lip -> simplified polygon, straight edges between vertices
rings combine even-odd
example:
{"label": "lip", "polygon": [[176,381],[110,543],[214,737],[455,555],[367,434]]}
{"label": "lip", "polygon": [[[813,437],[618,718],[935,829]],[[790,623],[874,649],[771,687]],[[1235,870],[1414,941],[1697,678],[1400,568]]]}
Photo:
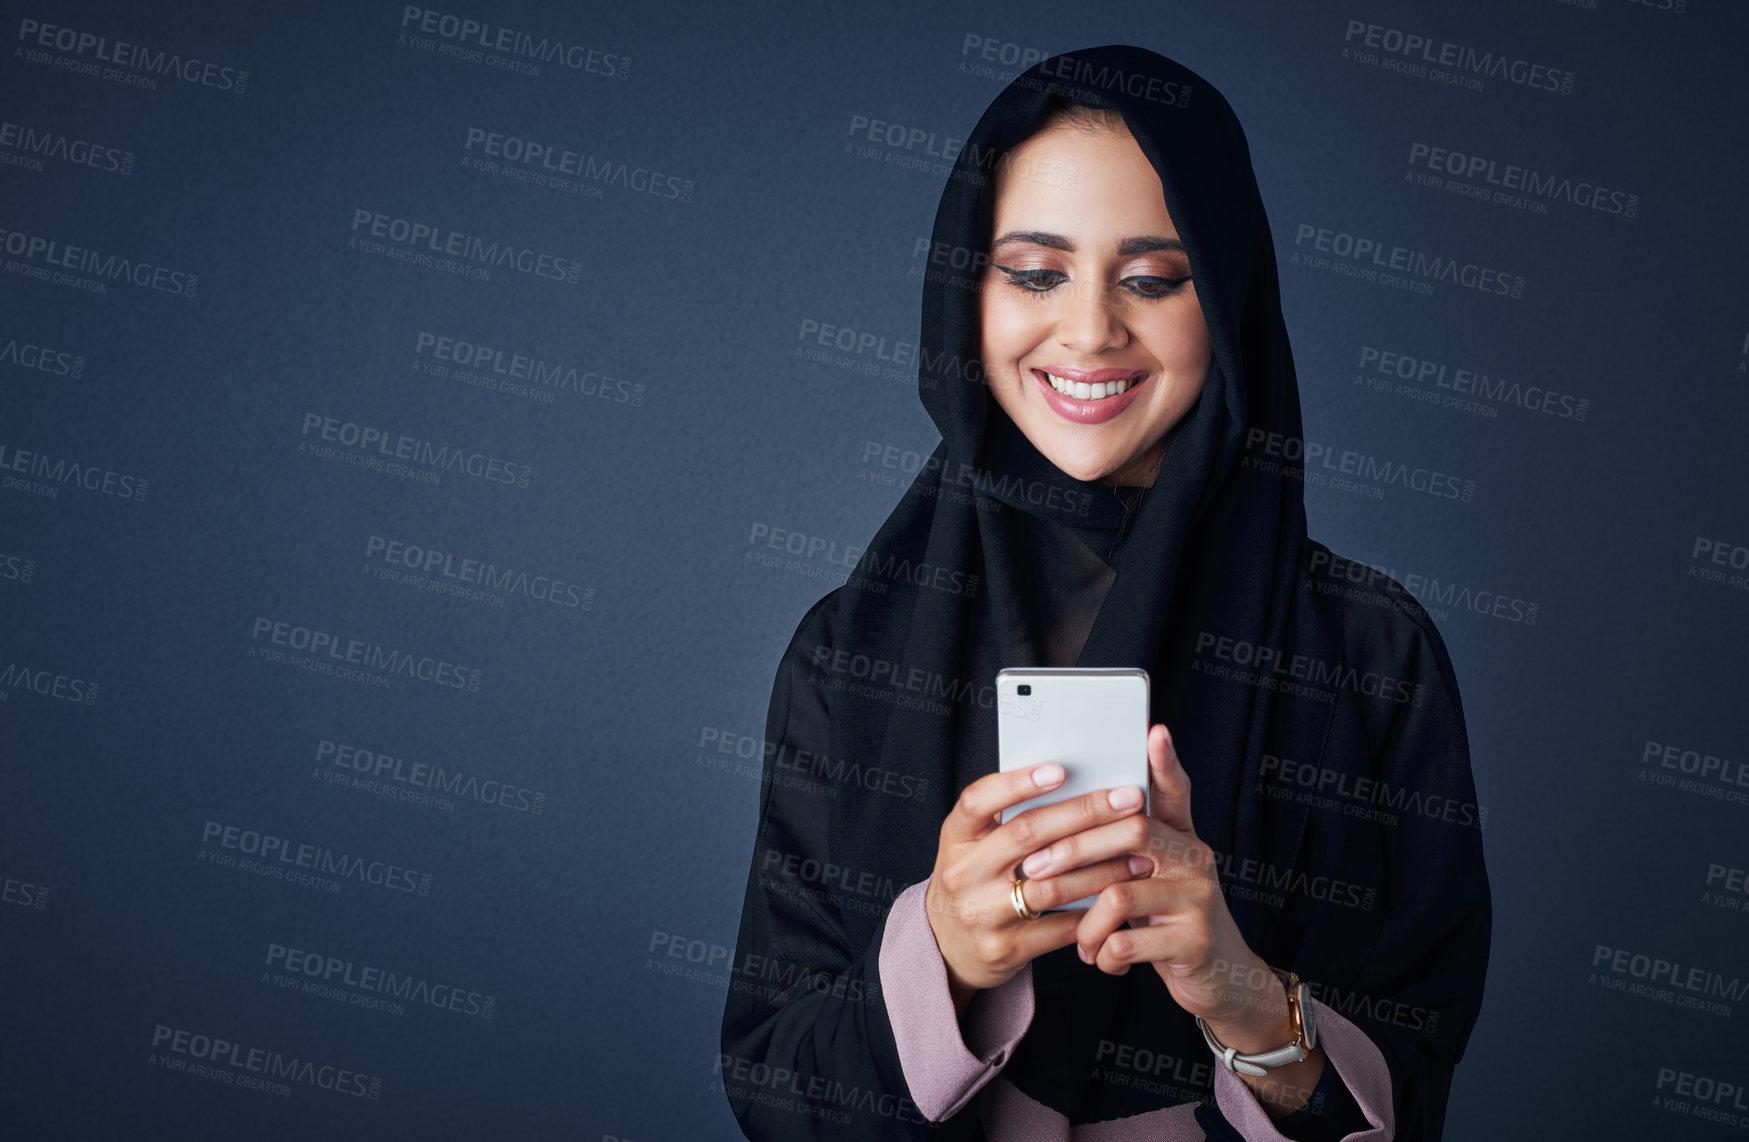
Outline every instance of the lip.
{"label": "lip", "polygon": [[1062,418],[1078,424],[1101,424],[1122,413],[1145,387],[1149,374],[1144,370],[1113,368],[1086,370],[1054,366],[1048,372],[1064,378],[1091,384],[1123,379],[1135,380],[1124,393],[1094,401],[1076,400],[1059,394],[1046,377],[1047,370],[1033,368],[1032,373],[1047,405]]}

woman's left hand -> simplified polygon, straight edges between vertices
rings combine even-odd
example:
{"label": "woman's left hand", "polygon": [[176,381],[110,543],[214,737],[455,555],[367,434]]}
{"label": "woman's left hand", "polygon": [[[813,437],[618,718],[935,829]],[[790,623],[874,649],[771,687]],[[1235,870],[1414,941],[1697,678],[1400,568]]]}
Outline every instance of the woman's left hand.
{"label": "woman's left hand", "polygon": [[1207,1018],[1222,1041],[1244,1052],[1268,1050],[1286,1043],[1289,1035],[1285,991],[1279,979],[1247,945],[1229,911],[1219,880],[1216,854],[1195,835],[1190,809],[1191,786],[1163,723],[1150,727],[1148,747],[1151,786],[1149,812],[1085,830],[1049,846],[1049,864],[1027,867],[1028,876],[1042,875],[1132,852],[1155,860],[1153,875],[1106,886],[1077,926],[1077,943],[1082,959],[1111,974],[1125,974],[1133,963],[1151,963],[1178,1004],[1189,1013]]}

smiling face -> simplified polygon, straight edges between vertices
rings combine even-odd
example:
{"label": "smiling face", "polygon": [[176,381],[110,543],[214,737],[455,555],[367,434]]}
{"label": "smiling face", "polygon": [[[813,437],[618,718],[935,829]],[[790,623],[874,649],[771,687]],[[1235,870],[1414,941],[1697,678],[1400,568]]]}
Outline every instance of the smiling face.
{"label": "smiling face", "polygon": [[[1171,431],[1196,401],[1210,363],[1211,344],[1186,255],[1165,205],[1161,180],[1127,129],[1090,131],[1070,124],[1051,124],[1024,142],[997,175],[993,240],[980,298],[981,355],[993,397],[1039,451],[1065,473],[1082,480],[1137,485],[1152,483]],[[1039,171],[1072,172],[1074,177],[1027,177]]]}

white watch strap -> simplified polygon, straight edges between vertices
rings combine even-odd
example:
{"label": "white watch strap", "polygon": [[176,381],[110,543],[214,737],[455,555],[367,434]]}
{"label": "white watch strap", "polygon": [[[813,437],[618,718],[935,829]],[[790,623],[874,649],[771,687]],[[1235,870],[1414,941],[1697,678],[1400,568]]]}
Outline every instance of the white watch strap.
{"label": "white watch strap", "polygon": [[1266,1076],[1270,1069],[1303,1060],[1309,1053],[1296,1042],[1269,1051],[1252,1054],[1240,1054],[1232,1047],[1220,1045],[1204,1019],[1198,1016],[1196,1021],[1212,1051],[1229,1071],[1256,1077]]}

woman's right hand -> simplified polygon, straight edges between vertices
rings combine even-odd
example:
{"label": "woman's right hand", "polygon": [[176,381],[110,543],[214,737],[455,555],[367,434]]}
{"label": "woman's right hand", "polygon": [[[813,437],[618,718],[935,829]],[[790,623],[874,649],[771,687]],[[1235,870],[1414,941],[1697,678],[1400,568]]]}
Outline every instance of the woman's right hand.
{"label": "woman's right hand", "polygon": [[[999,812],[1060,786],[1066,775],[1060,765],[1047,764],[985,775],[966,787],[942,826],[936,861],[926,897],[926,911],[944,961],[956,1010],[962,1011],[976,991],[1006,983],[1037,955],[1074,943],[1084,910],[1047,913],[1034,920],[1023,920],[1012,905],[1012,885],[1025,858],[1068,836],[1127,817],[1137,817],[1139,851],[1147,846],[1146,820],[1140,817],[1144,794],[1139,786],[1122,786],[1027,810],[1002,824]],[[1152,873],[1154,861],[1127,854],[1022,884],[1025,905],[1036,913],[1095,894],[1112,884]]]}

